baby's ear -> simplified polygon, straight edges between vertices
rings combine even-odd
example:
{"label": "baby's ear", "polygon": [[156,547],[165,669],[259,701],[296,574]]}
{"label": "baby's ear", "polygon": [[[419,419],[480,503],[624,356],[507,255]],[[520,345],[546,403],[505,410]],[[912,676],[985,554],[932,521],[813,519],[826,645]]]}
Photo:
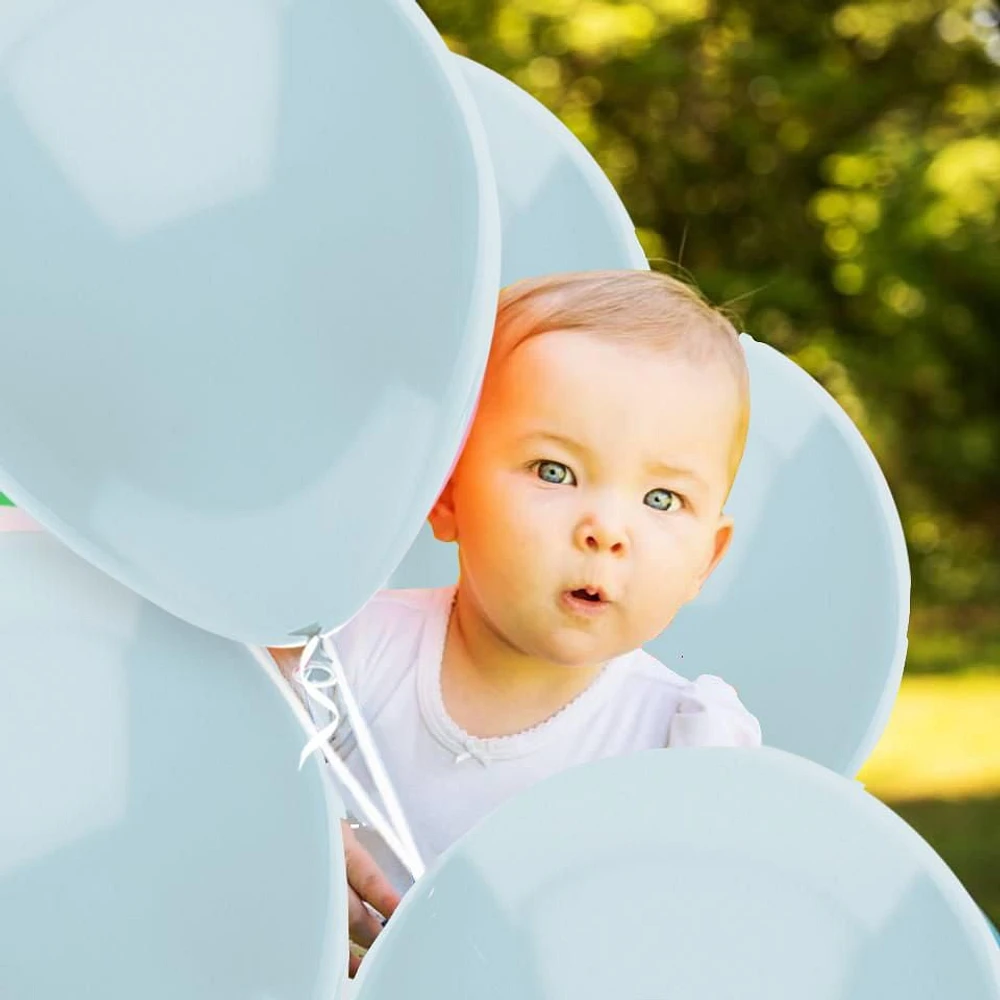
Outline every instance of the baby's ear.
{"label": "baby's ear", "polygon": [[734,524],[731,517],[723,515],[720,518],[713,537],[711,550],[708,561],[703,572],[697,579],[689,600],[697,596],[704,584],[721,561],[731,544]]}
{"label": "baby's ear", "polygon": [[457,526],[453,501],[454,492],[453,485],[450,480],[445,487],[431,511],[428,518],[434,536],[438,541],[447,542],[457,542]]}

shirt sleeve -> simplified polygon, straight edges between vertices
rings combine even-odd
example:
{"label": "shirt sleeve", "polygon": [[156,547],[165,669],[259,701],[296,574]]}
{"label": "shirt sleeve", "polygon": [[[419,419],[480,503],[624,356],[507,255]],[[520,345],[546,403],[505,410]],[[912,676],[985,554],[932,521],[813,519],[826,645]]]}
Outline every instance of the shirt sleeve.
{"label": "shirt sleeve", "polygon": [[687,684],[683,690],[670,726],[667,747],[759,747],[763,741],[759,721],[742,704],[735,689],[718,677],[710,675],[703,675]]}

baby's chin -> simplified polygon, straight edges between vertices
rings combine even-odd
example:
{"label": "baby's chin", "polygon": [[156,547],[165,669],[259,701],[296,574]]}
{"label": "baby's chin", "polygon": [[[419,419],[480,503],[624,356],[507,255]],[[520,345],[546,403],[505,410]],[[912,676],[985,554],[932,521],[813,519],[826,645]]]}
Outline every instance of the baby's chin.
{"label": "baby's chin", "polygon": [[591,635],[576,633],[557,632],[538,637],[532,644],[532,654],[538,659],[546,661],[552,665],[571,670],[592,670],[629,651],[631,647],[621,642],[613,642]]}

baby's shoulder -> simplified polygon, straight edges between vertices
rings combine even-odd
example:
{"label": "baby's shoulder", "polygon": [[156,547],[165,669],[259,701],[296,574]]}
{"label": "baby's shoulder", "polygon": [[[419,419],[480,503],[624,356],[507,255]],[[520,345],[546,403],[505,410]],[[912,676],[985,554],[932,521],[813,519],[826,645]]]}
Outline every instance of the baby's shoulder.
{"label": "baby's shoulder", "polygon": [[418,624],[430,617],[444,613],[449,606],[454,587],[447,588],[387,589],[377,592],[348,624],[363,623],[369,627],[404,627]]}
{"label": "baby's shoulder", "polygon": [[629,689],[658,692],[668,696],[676,694],[690,685],[689,681],[641,648],[620,656],[616,664],[616,670],[624,686]]}
{"label": "baby's shoulder", "polygon": [[[343,626],[332,635],[332,643],[349,686],[369,724],[374,722],[385,705],[395,698],[413,672],[421,655],[446,627],[451,596],[447,589],[427,590],[387,590],[378,592]],[[325,726],[331,721],[328,706],[319,707],[311,703],[305,688],[299,691],[318,725]],[[342,727],[334,739],[335,746],[343,750],[350,729]]]}
{"label": "baby's shoulder", "polygon": [[704,708],[726,707],[746,711],[735,688],[720,677],[713,674],[699,674],[692,679],[684,677],[650,654],[643,649],[638,649],[623,657],[623,681],[629,688],[654,692],[667,699],[676,699],[683,703],[680,708],[690,710],[696,704]]}
{"label": "baby's shoulder", "polygon": [[743,703],[736,689],[722,678],[712,674],[700,674],[689,680],[671,669],[644,650],[640,649],[625,656],[624,685],[630,699],[643,698],[660,710],[667,709],[674,716],[670,745],[760,745],[761,735],[759,722]]}
{"label": "baby's shoulder", "polygon": [[419,646],[426,628],[440,624],[446,618],[450,607],[452,587],[431,589],[383,590],[374,595],[350,621],[336,633],[335,643],[342,658],[371,660],[384,654],[389,647],[412,646],[414,650]]}

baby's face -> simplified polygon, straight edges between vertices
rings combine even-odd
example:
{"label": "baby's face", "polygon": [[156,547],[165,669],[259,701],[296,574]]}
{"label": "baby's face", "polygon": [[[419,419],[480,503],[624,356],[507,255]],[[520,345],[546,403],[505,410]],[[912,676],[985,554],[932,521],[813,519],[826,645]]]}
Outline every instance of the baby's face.
{"label": "baby's face", "polygon": [[501,640],[520,653],[567,666],[592,666],[643,644],[663,630],[683,604],[694,597],[728,545],[732,524],[720,514],[729,486],[731,451],[740,406],[734,379],[720,364],[698,367],[675,355],[575,331],[544,334],[522,343],[489,378],[462,457],[431,521],[438,538],[459,541],[462,597]]}

